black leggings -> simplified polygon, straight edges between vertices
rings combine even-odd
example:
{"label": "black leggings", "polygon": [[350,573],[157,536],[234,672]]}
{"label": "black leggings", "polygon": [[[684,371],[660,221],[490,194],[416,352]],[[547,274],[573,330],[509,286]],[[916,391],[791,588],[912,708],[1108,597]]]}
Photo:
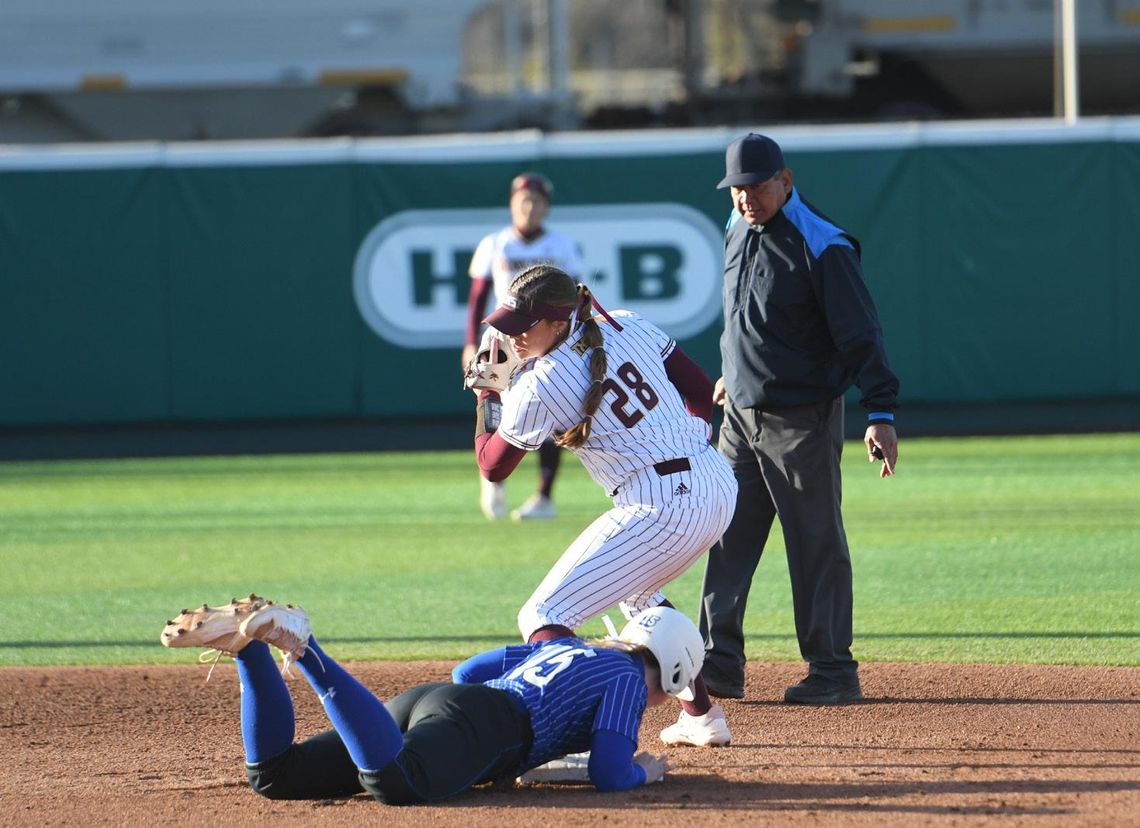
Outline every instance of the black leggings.
{"label": "black leggings", "polygon": [[378,800],[392,805],[436,801],[453,796],[478,783],[516,776],[529,751],[532,739],[529,716],[519,702],[506,692],[476,684],[439,684],[420,685],[395,697],[384,705],[405,735],[403,749],[386,767],[370,772],[358,771],[338,734],[333,729],[291,746],[279,756],[245,768],[251,786],[257,793],[272,799],[321,799],[350,796],[365,790]]}

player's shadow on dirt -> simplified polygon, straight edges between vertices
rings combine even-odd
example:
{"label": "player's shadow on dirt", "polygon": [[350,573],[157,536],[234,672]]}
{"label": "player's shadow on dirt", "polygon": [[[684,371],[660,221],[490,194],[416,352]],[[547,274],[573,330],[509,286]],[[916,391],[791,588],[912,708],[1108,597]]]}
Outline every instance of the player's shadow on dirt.
{"label": "player's shadow on dirt", "polygon": [[[974,753],[1049,754],[1090,754],[1101,756],[1109,754],[1140,755],[1140,749],[1114,748],[1060,748],[990,747],[971,745],[966,748],[957,746],[908,748],[926,753],[970,754]],[[871,753],[878,752],[895,754],[904,749],[896,745],[870,746],[864,745],[788,743],[765,743],[761,742],[745,743],[732,740],[733,749],[794,750],[849,751],[861,753]],[[887,762],[842,764],[843,767],[966,767],[968,762],[955,762],[944,765],[932,765],[928,763],[891,763]],[[1041,765],[1035,762],[1032,767],[1116,767],[1100,763],[1093,765]],[[1026,767],[1025,763],[1011,763],[997,767]],[[1136,767],[1140,770],[1140,764],[1126,763],[1118,767]],[[830,763],[825,767],[834,767],[837,763]],[[986,767],[996,767],[987,762]],[[796,765],[804,766],[801,761]]]}
{"label": "player's shadow on dirt", "polygon": [[[758,807],[787,810],[826,810],[852,807],[844,800],[859,800],[853,807],[926,812],[958,812],[960,805],[937,806],[903,803],[892,805],[884,803],[866,803],[867,799],[887,800],[914,797],[952,796],[960,801],[963,796],[1035,796],[1065,794],[1090,794],[1140,791],[1140,780],[1077,780],[1000,779],[971,781],[904,781],[894,782],[869,780],[865,783],[796,783],[730,782],[726,784],[732,790],[731,800],[717,802],[718,807],[725,810]],[[710,794],[726,785],[725,779],[710,781],[707,777],[689,778],[682,774],[669,779],[679,785],[692,781],[695,791],[708,787]],[[971,808],[977,813],[1005,811],[980,802]],[[1039,806],[1042,813],[1060,813],[1064,809]],[[1037,808],[1030,808],[1025,812],[1034,813]]]}
{"label": "player's shadow on dirt", "polygon": [[[844,706],[855,707],[875,705],[949,705],[954,706],[977,705],[986,706],[990,705],[1001,706],[1034,705],[1049,706],[1080,705],[1089,706],[1140,705],[1140,698],[1055,698],[1051,699],[1029,698],[947,697],[883,697],[868,697],[857,703]],[[780,699],[750,699],[748,700],[733,700],[730,704],[748,707],[786,709],[790,706]],[[730,713],[732,708],[726,708]]]}
{"label": "player's shadow on dirt", "polygon": [[913,704],[958,705],[1140,705],[1140,699],[1134,698],[1102,699],[1078,698],[1061,698],[1045,699],[1029,698],[1025,699],[1011,698],[976,697],[950,697],[946,698],[930,697],[919,698],[882,696],[884,697],[869,697],[858,703],[862,705]]}
{"label": "player's shadow on dirt", "polygon": [[[1022,806],[999,797],[1032,797],[1130,792],[1140,790],[1140,781],[1022,780],[890,782],[878,781],[844,784],[804,783],[775,784],[727,780],[723,778],[671,773],[667,784],[639,789],[607,798],[606,807],[622,810],[675,811],[680,807],[693,816],[707,810],[720,814],[736,812],[800,812],[818,814],[847,812],[928,815],[1060,816],[1080,812],[1061,804],[1053,807],[1036,803]],[[537,786],[533,788],[493,795],[516,807],[541,798],[542,808],[598,808],[597,794],[588,786]],[[926,800],[939,797],[953,798],[945,806]],[[996,801],[969,802],[968,797],[1000,798]],[[471,805],[470,799],[462,797],[453,804]]]}

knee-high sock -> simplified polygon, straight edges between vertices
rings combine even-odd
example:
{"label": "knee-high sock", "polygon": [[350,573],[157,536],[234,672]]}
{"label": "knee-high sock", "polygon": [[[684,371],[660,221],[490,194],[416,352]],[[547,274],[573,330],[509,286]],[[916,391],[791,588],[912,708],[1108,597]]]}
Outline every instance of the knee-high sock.
{"label": "knee-high sock", "polygon": [[253,641],[236,654],[237,673],[241,684],[241,727],[243,744],[247,763],[254,764],[281,755],[293,742],[295,731],[294,709],[287,687],[268,646],[260,641]]}
{"label": "knee-high sock", "polygon": [[369,690],[320,649],[314,638],[310,637],[305,655],[295,662],[320,699],[330,721],[342,739],[354,763],[359,769],[369,771],[379,770],[388,765],[403,747],[403,734],[380,700]]}
{"label": "knee-high sock", "polygon": [[700,716],[708,713],[711,708],[712,704],[707,688],[702,675],[698,674],[695,682],[694,691],[694,701],[680,701],[683,710],[688,714],[692,716]]}
{"label": "knee-high sock", "polygon": [[540,482],[539,491],[543,496],[550,497],[561,459],[562,451],[552,440],[548,440],[541,444],[539,451]]}

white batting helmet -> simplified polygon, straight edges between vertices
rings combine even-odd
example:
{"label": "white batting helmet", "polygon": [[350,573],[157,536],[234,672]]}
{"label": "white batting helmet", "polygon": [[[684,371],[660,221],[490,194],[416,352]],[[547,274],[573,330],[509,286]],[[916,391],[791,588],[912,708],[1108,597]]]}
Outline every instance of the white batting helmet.
{"label": "white batting helmet", "polygon": [[618,637],[621,641],[634,645],[643,645],[656,657],[661,669],[661,685],[665,692],[683,699],[692,700],[693,684],[702,667],[705,651],[703,638],[694,624],[685,614],[673,608],[658,606],[642,612],[626,623]]}

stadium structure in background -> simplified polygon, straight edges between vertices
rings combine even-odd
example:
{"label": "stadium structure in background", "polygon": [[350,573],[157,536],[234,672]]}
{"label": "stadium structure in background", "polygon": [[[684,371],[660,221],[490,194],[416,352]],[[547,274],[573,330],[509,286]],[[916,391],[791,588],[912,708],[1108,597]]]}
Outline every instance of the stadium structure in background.
{"label": "stadium structure in background", "polygon": [[1083,115],[1140,113],[1140,0],[913,0],[904,4],[867,0],[506,0],[250,0],[171,0],[160,5],[143,0],[8,0],[0,6],[0,143],[240,139],[346,135],[401,135],[533,128],[555,130],[836,121],[1038,116],[1055,114],[1060,10],[1067,2],[1075,6]]}

